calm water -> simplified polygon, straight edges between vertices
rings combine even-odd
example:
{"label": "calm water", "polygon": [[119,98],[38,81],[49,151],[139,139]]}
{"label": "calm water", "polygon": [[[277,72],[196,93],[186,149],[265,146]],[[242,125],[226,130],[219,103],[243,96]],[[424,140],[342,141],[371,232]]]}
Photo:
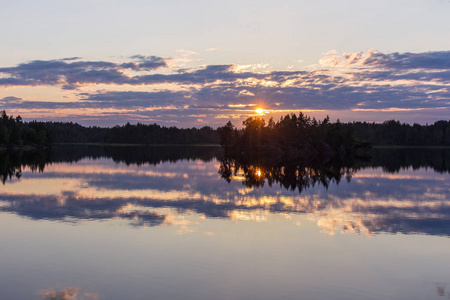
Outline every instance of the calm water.
{"label": "calm water", "polygon": [[329,170],[268,170],[261,166],[238,166],[222,159],[220,149],[211,147],[141,148],[59,147],[50,154],[16,153],[0,156],[0,169],[4,183],[0,189],[0,299],[45,299],[50,300],[77,299],[169,299],[250,299],[450,299],[450,150],[376,150],[371,161],[345,164]]}

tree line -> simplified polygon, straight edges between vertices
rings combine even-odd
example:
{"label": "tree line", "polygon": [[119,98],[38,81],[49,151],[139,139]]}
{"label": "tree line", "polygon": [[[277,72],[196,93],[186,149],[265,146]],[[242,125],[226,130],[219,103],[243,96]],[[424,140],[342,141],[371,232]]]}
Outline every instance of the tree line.
{"label": "tree line", "polygon": [[412,125],[393,120],[389,120],[381,124],[364,122],[358,122],[348,123],[347,125],[355,131],[360,140],[364,140],[376,145],[393,145],[416,146],[450,146],[450,121],[441,120],[437,121],[430,125],[422,125],[415,123]]}
{"label": "tree line", "polygon": [[43,123],[33,121],[28,123],[24,122],[20,116],[15,117],[7,115],[5,111],[0,112],[0,148],[20,148],[25,146],[36,147],[44,147],[50,144],[50,138]]}
{"label": "tree line", "polygon": [[43,126],[46,128],[54,143],[103,143],[136,144],[146,145],[157,144],[218,144],[219,142],[217,131],[209,126],[205,126],[201,128],[187,128],[167,127],[154,124],[147,125],[140,123],[133,125],[129,123],[122,126],[115,126],[111,128],[99,127],[95,126],[91,127],[85,127],[79,124],[70,122],[42,122]]}
{"label": "tree line", "polygon": [[167,127],[154,124],[147,125],[139,123],[132,125],[128,123],[122,126],[115,126],[111,128],[94,126],[85,127],[77,123],[69,122],[40,122],[34,121],[28,122],[24,122],[20,116],[9,116],[2,110],[0,118],[0,148],[21,148],[25,146],[40,147],[44,147],[49,146],[53,143],[107,143],[148,145],[155,144],[219,144],[219,137],[216,129],[209,126],[205,126],[201,128],[187,128]]}
{"label": "tree line", "polygon": [[145,124],[139,123],[113,127],[83,126],[77,123],[69,122],[24,122],[20,116],[15,117],[7,115],[3,110],[0,117],[0,148],[13,148],[27,146],[40,147],[49,145],[53,143],[109,143],[149,145],[154,144],[217,144],[222,143],[226,148],[236,147],[250,151],[270,145],[277,154],[280,145],[286,145],[286,149],[299,149],[312,146],[322,151],[331,151],[346,152],[363,143],[369,143],[373,145],[426,146],[450,146],[450,121],[441,120],[430,125],[408,124],[393,120],[386,121],[382,123],[358,122],[342,123],[338,121],[332,124],[329,117],[318,121],[303,114],[289,114],[282,117],[278,122],[271,119],[267,122],[262,118],[252,117],[244,121],[241,129],[236,128],[231,122],[217,129],[207,126],[200,128],[187,128],[167,127],[156,124]]}
{"label": "tree line", "polygon": [[412,125],[393,120],[386,121],[382,123],[356,122],[342,123],[338,120],[333,124],[328,116],[323,120],[318,120],[309,117],[300,112],[298,116],[294,114],[288,114],[275,121],[271,118],[267,123],[262,117],[251,117],[244,121],[242,129],[238,129],[230,121],[224,126],[218,128],[221,144],[226,151],[232,151],[242,153],[255,153],[270,152],[273,157],[283,155],[308,157],[333,153],[345,154],[372,145],[426,146],[450,146],[450,121],[437,121],[431,125],[421,125],[416,123]]}

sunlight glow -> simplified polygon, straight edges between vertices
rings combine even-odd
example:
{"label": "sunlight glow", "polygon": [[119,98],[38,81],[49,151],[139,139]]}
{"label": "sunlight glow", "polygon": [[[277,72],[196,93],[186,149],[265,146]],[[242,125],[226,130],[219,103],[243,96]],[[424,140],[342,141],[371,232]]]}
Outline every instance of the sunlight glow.
{"label": "sunlight glow", "polygon": [[255,111],[257,114],[262,115],[264,114],[265,110],[262,108],[256,108]]}

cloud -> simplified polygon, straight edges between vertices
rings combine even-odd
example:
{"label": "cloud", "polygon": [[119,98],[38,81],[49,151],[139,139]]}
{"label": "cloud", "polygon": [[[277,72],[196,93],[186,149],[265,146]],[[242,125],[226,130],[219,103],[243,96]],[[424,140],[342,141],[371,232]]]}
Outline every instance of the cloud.
{"label": "cloud", "polygon": [[366,56],[361,55],[360,61],[362,66],[372,66],[385,68],[400,69],[450,69],[450,51],[415,53],[399,53],[397,52],[388,54],[384,54],[378,51],[368,51]]}
{"label": "cloud", "polygon": [[168,59],[160,57],[154,56],[136,55],[129,57],[132,59],[138,60],[138,62],[130,62],[121,64],[122,67],[131,69],[135,71],[145,70],[146,71],[162,68],[164,68],[168,67],[167,62]]}
{"label": "cloud", "polygon": [[386,54],[375,50],[369,50],[365,52],[346,53],[340,54],[335,50],[326,53],[324,57],[320,59],[320,65],[334,67],[350,66],[371,67],[395,70],[421,69],[436,70],[446,70],[450,69],[450,51],[442,51],[415,53],[406,52],[404,53],[395,52]]}
{"label": "cloud", "polygon": [[18,97],[10,96],[9,96],[0,99],[0,105],[3,104],[15,104],[23,102],[23,99]]}
{"label": "cloud", "polygon": [[46,61],[38,60],[20,64],[15,67],[0,68],[0,86],[59,86],[65,89],[73,89],[84,84],[122,84],[127,83],[130,77],[123,71],[129,70],[138,71],[147,71],[167,67],[167,58],[152,56],[132,56],[135,61],[119,64],[114,62],[98,61],[80,61],[77,57]]}
{"label": "cloud", "polygon": [[147,108],[156,107],[167,107],[171,105],[177,105],[184,106],[186,103],[184,97],[190,95],[186,92],[174,91],[167,91],[147,92],[134,91],[108,92],[101,92],[93,94],[87,93],[79,93],[81,102],[84,107],[100,106],[115,107],[143,107]]}
{"label": "cloud", "polygon": [[[184,68],[168,67],[168,58],[153,56],[136,55],[129,57],[130,61],[122,63],[103,61],[84,61],[77,57],[57,60],[42,61],[38,60],[7,68],[0,68],[0,87],[35,86],[52,86],[73,94],[73,102],[43,101],[32,101],[11,93],[0,101],[2,109],[92,109],[84,115],[100,117],[117,113],[137,121],[142,118],[187,124],[198,122],[194,115],[204,115],[202,122],[212,122],[218,116],[233,116],[241,119],[247,117],[251,110],[232,105],[248,105],[263,104],[271,113],[303,110],[382,111],[450,109],[450,51],[414,53],[386,53],[370,50],[366,52],[346,53],[340,54],[336,51],[329,52],[320,61],[319,65],[307,71],[270,71],[266,65],[208,65],[196,68]],[[186,56],[197,54],[191,51],[180,50]],[[103,86],[100,90],[94,91],[91,86]]]}

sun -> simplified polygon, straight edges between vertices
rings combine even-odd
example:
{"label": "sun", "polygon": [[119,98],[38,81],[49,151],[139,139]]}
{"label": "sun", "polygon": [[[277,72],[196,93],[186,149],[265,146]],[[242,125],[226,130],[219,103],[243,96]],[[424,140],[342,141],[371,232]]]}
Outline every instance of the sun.
{"label": "sun", "polygon": [[264,114],[264,109],[262,108],[257,108],[256,107],[255,112],[260,115]]}

